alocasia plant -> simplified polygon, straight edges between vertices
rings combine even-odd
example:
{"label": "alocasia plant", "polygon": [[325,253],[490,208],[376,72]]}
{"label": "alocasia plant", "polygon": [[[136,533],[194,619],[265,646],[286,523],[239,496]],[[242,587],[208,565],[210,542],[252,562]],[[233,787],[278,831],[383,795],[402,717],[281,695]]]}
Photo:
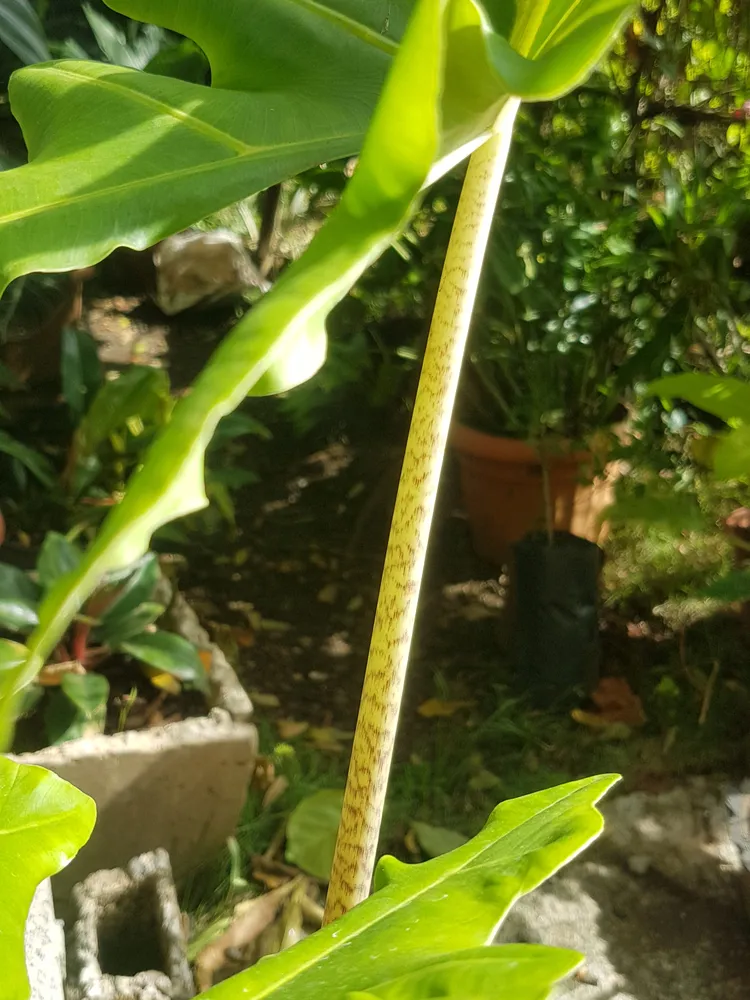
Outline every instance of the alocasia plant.
{"label": "alocasia plant", "polygon": [[308,377],[324,361],[326,315],[402,227],[423,185],[480,141],[510,98],[545,99],[577,84],[604,50],[628,6],[623,0],[518,0],[512,19],[505,4],[494,1],[486,9],[472,0],[383,1],[382,18],[361,0],[316,3],[268,0],[252,7],[235,0],[219,13],[209,0],[118,0],[109,4],[122,13],[147,18],[191,37],[203,47],[212,65],[212,88],[92,63],[61,63],[27,69],[14,76],[11,97],[29,146],[31,164],[0,176],[0,271],[6,280],[31,269],[60,269],[94,262],[118,244],[144,246],[206,212],[322,159],[357,151],[380,94],[357,171],[334,214],[307,251],[223,343],[173,417],[77,571],[61,582],[41,608],[39,626],[29,641],[30,659],[9,687],[17,690],[33,677],[77,609],[106,572],[137,560],[160,524],[204,506],[203,455],[219,420],[249,393],[286,390]]}
{"label": "alocasia plant", "polygon": [[[42,880],[59,872],[87,841],[94,826],[96,811],[92,800],[70,784],[43,768],[20,764],[0,756],[0,884],[2,888],[2,903],[0,907],[0,971],[3,1000],[28,1000],[29,989],[24,960],[24,930],[29,907],[36,888]],[[0,654],[0,670],[6,665]]]}

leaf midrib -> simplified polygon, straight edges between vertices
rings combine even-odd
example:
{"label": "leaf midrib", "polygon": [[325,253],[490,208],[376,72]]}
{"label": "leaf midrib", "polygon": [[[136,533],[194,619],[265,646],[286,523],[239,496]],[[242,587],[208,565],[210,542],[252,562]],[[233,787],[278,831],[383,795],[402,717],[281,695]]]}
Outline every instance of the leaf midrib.
{"label": "leaf midrib", "polygon": [[398,44],[385,36],[376,32],[367,26],[315,0],[288,0],[286,1],[330,22],[350,35],[370,45],[391,56],[395,56],[399,48]]}

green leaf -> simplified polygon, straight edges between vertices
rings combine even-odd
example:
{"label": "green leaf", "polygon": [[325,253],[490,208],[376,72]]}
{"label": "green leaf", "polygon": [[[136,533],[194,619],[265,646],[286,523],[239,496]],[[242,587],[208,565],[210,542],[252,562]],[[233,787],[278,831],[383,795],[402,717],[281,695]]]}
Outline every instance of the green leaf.
{"label": "green leaf", "polygon": [[302,800],[292,812],[287,823],[286,860],[317,878],[327,882],[330,876],[344,793],[340,790],[323,789]]}
{"label": "green leaf", "polygon": [[41,594],[39,587],[31,580],[27,573],[13,566],[0,563],[0,627],[22,633],[29,631],[38,623],[37,607]]}
{"label": "green leaf", "polygon": [[127,577],[124,583],[114,582],[97,593],[95,603],[101,600],[106,602],[111,597],[111,601],[99,618],[98,628],[104,642],[108,641],[106,637],[108,628],[115,627],[119,621],[128,616],[143,604],[151,600],[160,577],[160,570],[158,558],[154,553],[149,553],[138,562],[133,570]]}
{"label": "green leaf", "polygon": [[81,554],[78,548],[60,533],[50,531],[46,535],[38,557],[36,568],[40,583],[43,589],[47,591],[64,576],[76,570],[81,562]]}
{"label": "green leaf", "polygon": [[702,588],[697,592],[696,597],[720,601],[728,604],[740,601],[750,601],[750,569],[733,570]]}
{"label": "green leaf", "polygon": [[75,439],[76,457],[79,462],[94,454],[98,448],[116,432],[122,430],[133,418],[145,425],[153,421],[159,425],[165,422],[171,407],[168,376],[163,370],[137,365],[124,370],[117,378],[102,385],[77,430]]}
{"label": "green leaf", "polygon": [[120,648],[129,640],[136,636],[140,636],[145,629],[159,619],[165,610],[164,606],[156,602],[146,601],[135,608],[108,622],[101,628],[97,628],[97,636],[104,643],[114,649]]}
{"label": "green leaf", "polygon": [[484,1000],[495,1000],[506,997],[510,1000],[545,1000],[554,984],[573,971],[580,963],[583,957],[576,952],[536,945],[504,945],[490,948],[471,949],[445,958],[407,975],[371,988],[365,993],[351,993],[350,1000],[372,998],[383,1000],[432,1000],[432,998]]}
{"label": "green leaf", "polygon": [[51,58],[47,45],[43,27],[39,18],[29,0],[4,0],[0,6],[0,42],[13,51],[23,63],[28,64],[47,61]]}
{"label": "green leaf", "polygon": [[27,647],[10,640],[0,639],[0,747],[7,749],[12,741],[15,719],[23,704],[23,698],[21,694],[25,669],[30,654]]}
{"label": "green leaf", "polygon": [[735,421],[750,423],[750,384],[725,376],[712,375],[693,372],[666,377],[651,383],[648,388],[649,393],[659,396],[664,399],[681,399],[729,423]]}
{"label": "green leaf", "polygon": [[657,525],[676,533],[688,531],[699,531],[706,528],[707,522],[695,496],[687,494],[673,493],[664,496],[645,493],[639,496],[627,496],[619,498],[602,513],[602,518],[612,523],[635,523]]}
{"label": "green leaf", "polygon": [[24,934],[27,915],[35,890],[41,881],[63,869],[87,841],[95,824],[96,808],[92,799],[56,775],[40,767],[19,764],[0,756],[0,870],[4,873],[0,922],[0,960],[4,1000],[28,1000],[29,988],[25,965]]}
{"label": "green leaf", "polygon": [[[7,280],[31,270],[64,270],[95,263],[119,245],[143,248],[209,214],[319,163],[358,153],[415,0],[304,0],[297,2],[226,0],[219,12],[212,0],[109,0],[110,7],[137,20],[150,21],[190,38],[208,55],[213,85],[207,89],[178,80],[95,63],[70,61],[21,71],[11,80],[10,99],[29,146],[30,164],[0,175],[0,272]],[[452,44],[446,63],[446,86],[434,95],[444,117],[440,156],[451,156],[491,126],[508,95],[539,97],[571,87],[588,72],[606,47],[629,5],[621,0],[582,0],[551,3],[542,25],[535,16],[538,0],[523,0],[517,4],[527,50],[515,56],[505,38],[491,32],[481,7],[467,0],[440,3]],[[539,52],[539,65],[522,57]]]}
{"label": "green leaf", "polygon": [[158,52],[144,68],[147,72],[163,76],[171,77],[198,84],[206,83],[210,73],[210,67],[205,55],[198,46],[188,39],[184,39],[179,42],[165,47]]}
{"label": "green leaf", "polygon": [[[750,477],[750,424],[744,424],[718,437],[712,455],[712,463],[714,475],[719,479],[747,481]],[[750,386],[745,386],[750,392]]]}
{"label": "green leaf", "polygon": [[4,453],[20,462],[43,485],[50,489],[54,489],[56,485],[56,478],[54,470],[46,458],[38,452],[20,442],[5,432],[0,430],[0,453]]}
{"label": "green leaf", "polygon": [[136,659],[176,677],[187,686],[205,693],[209,690],[208,676],[195,646],[181,636],[163,631],[139,634],[120,645],[121,650]]}
{"label": "green leaf", "polygon": [[578,853],[601,832],[602,820],[594,805],[616,780],[615,776],[603,776],[572,783],[501,804],[493,812],[484,829],[468,843],[449,854],[418,865],[405,865],[393,858],[382,858],[376,873],[374,894],[342,917],[285,952],[272,957],[205,993],[206,1000],[231,1000],[241,994],[259,1000],[279,1000],[292,996],[297,1000],[341,1000],[354,992],[371,992],[374,987],[430,967],[453,953],[490,945],[502,919],[518,896],[531,891]]}
{"label": "green leaf", "polygon": [[[66,206],[65,186],[81,144],[117,122],[117,129],[90,149],[77,185],[95,176],[108,178],[107,200],[95,211],[85,212],[85,199],[76,201],[73,227],[86,260],[123,240],[123,225],[138,229],[125,241],[138,246],[162,233],[164,223],[143,217],[144,199],[152,215],[166,208],[179,189],[180,204],[196,206],[171,172],[159,174],[160,182],[144,186],[132,176],[130,165],[159,172],[160,155],[186,165],[184,176],[196,181],[189,164],[195,142],[206,155],[215,156],[217,121],[209,122],[214,101],[231,95],[231,106],[221,105],[224,125],[240,115],[244,127],[258,120],[237,91],[254,86],[249,100],[273,101],[262,109],[264,158],[286,162],[273,145],[274,130],[293,121],[296,138],[314,121],[324,94],[334,102],[325,127],[337,121],[343,109],[351,120],[370,107],[368,94],[396,54],[356,170],[339,203],[302,258],[294,263],[223,341],[187,396],[182,398],[133,479],[122,502],[112,509],[77,576],[48,597],[40,608],[40,625],[30,639],[29,680],[64,631],[72,615],[108,572],[137,560],[147,549],[152,533],[169,521],[199,509],[206,504],[203,470],[205,451],[220,420],[249,395],[286,390],[310,376],[322,362],[326,352],[325,319],[332,308],[402,229],[424,185],[491,125],[502,110],[499,130],[511,129],[517,106],[494,77],[487,58],[487,23],[471,0],[419,0],[399,48],[390,39],[400,37],[406,10],[393,1],[387,37],[378,14],[360,0],[332,4],[263,2],[262,15],[236,0],[216,18],[215,3],[164,0],[120,0],[116,9],[133,16],[151,16],[165,27],[193,37],[209,55],[215,85],[208,93],[192,87],[175,114],[169,114],[170,87],[190,87],[171,80],[126,74],[112,79],[109,68],[95,67],[94,75],[106,83],[104,94],[119,101],[117,112],[99,105],[93,118],[87,90],[76,76],[67,82],[67,101],[49,102],[49,91],[37,92],[26,128],[34,156],[47,143],[39,170],[56,171],[57,140],[69,151],[64,178],[56,177],[59,205]],[[244,148],[224,148],[220,158],[240,170],[248,185],[227,201],[248,193],[252,183]],[[63,119],[74,109],[77,123],[52,141],[54,128],[41,125],[51,105]],[[304,93],[304,114],[293,114],[284,96],[292,83]],[[219,190],[222,176],[207,167],[200,172],[200,192]],[[0,175],[0,204],[29,206],[29,189],[4,201],[4,175]],[[129,164],[120,170],[112,166],[123,147],[122,133],[128,133]],[[49,232],[62,232],[58,218],[47,215],[43,253],[49,252]],[[13,241],[4,240],[0,215],[0,255],[7,244],[23,245],[21,219]],[[57,246],[54,266],[70,266],[71,256]],[[112,177],[127,178],[127,197],[111,187]],[[47,187],[32,175],[19,183],[31,181],[34,199]],[[104,222],[107,236],[93,237],[89,221]],[[29,250],[22,265],[46,266]],[[21,215],[40,226],[36,208]],[[356,102],[343,99],[356,80]],[[352,74],[341,76],[342,59],[351,63]],[[137,107],[123,100],[137,89]],[[620,15],[610,14],[610,28],[614,31]],[[380,68],[370,73],[372,53]]]}
{"label": "green leaf", "polygon": [[83,331],[68,327],[62,333],[61,376],[63,397],[74,415],[79,418],[84,414],[89,404],[103,384],[103,370],[99,360],[96,342],[91,335]]}
{"label": "green leaf", "polygon": [[433,826],[419,821],[412,821],[411,826],[415,833],[420,846],[428,857],[433,858],[445,854],[467,842],[467,837],[455,831],[445,828]]}
{"label": "green leaf", "polygon": [[48,737],[54,746],[73,739],[94,735],[103,732],[106,720],[106,709],[109,696],[109,682],[103,675],[95,673],[77,674],[69,673],[64,676],[59,690],[51,692],[45,713],[45,724]]}

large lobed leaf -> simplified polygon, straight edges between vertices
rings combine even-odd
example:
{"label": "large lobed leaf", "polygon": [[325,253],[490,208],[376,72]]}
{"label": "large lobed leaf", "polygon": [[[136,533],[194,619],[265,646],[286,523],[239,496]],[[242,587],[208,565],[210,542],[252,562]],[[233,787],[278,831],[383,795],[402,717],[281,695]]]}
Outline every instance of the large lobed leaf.
{"label": "large lobed leaf", "polygon": [[[318,163],[358,152],[414,4],[412,0],[224,0],[218,8],[214,0],[108,0],[110,7],[133,18],[150,21],[190,37],[206,52],[212,69],[211,88],[96,62],[65,61],[29,67],[13,76],[10,91],[13,111],[23,128],[31,163],[0,175],[0,286],[26,272],[65,270],[94,263],[118,245],[142,248],[218,209]],[[550,98],[573,86],[602,54],[629,3],[615,0],[519,0],[515,29],[508,40],[510,3],[488,0],[488,13],[474,0],[455,0],[446,7],[450,40],[444,84],[437,98],[443,117],[439,156],[450,156],[490,127],[508,93],[530,100]]]}
{"label": "large lobed leaf", "polygon": [[392,1000],[401,996],[512,997],[516,1000],[544,998],[554,981],[578,964],[579,955],[540,948],[498,947],[482,953],[475,950],[491,943],[504,915],[519,896],[532,890],[584,848],[601,830],[603,820],[594,805],[617,779],[611,775],[579,781],[500,804],[478,836],[451,853],[419,865],[406,865],[393,858],[383,858],[377,869],[374,894],[343,917],[282,954],[269,959],[204,993],[207,1000],[233,1000],[244,995],[262,1000],[337,1000],[357,992]]}
{"label": "large lobed leaf", "polygon": [[[96,133],[117,119],[106,145],[106,164],[96,165],[101,143],[88,147],[88,165],[99,177],[85,191],[102,190],[98,181],[118,179],[101,208],[107,233],[114,226],[115,237],[89,238],[94,215],[78,202],[73,230],[56,225],[56,209],[30,211],[29,200],[48,187],[21,179],[23,209],[16,221],[37,218],[39,233],[20,234],[10,251],[0,216],[0,259],[13,260],[11,268],[32,266],[24,254],[70,252],[69,232],[75,232],[77,264],[124,238],[121,226],[134,226],[147,241],[159,233],[180,180],[170,168],[184,161],[183,146],[215,149],[219,124],[225,128],[237,113],[248,130],[264,123],[264,135],[291,123],[297,130],[321,111],[315,102],[333,80],[334,68],[322,58],[321,44],[328,38],[330,61],[356,43],[361,75],[356,81],[336,79],[334,122],[355,95],[366,119],[370,112],[360,81],[376,79],[366,68],[370,57],[387,69],[386,49],[397,51],[353,179],[338,207],[305,254],[223,342],[187,397],[182,400],[131,482],[124,501],[112,511],[79,569],[60,582],[42,605],[25,670],[15,680],[16,687],[30,682],[82,603],[108,573],[141,558],[157,528],[206,504],[202,468],[205,451],[220,420],[238,406],[249,392],[283,391],[308,377],[324,361],[326,315],[397,234],[440,158],[469,140],[476,141],[503,108],[502,128],[511,128],[517,102],[502,83],[503,55],[491,56],[492,32],[483,10],[470,0],[419,0],[398,50],[368,21],[352,18],[357,11],[373,9],[359,0],[340,0],[326,5],[310,0],[271,0],[254,4],[252,25],[242,16],[251,9],[237,0],[228,5],[236,18],[217,17],[205,0],[117,0],[122,13],[150,15],[168,27],[190,34],[207,50],[218,87],[255,86],[249,107],[240,93],[227,90],[201,91],[179,82],[135,74],[115,80],[109,74],[122,72],[93,64],[84,70],[100,81],[105,95],[128,98],[120,116],[100,121],[87,94],[74,88],[48,106],[45,78],[56,91],[56,73],[68,74],[70,66],[37,69],[18,80],[17,96],[33,96],[37,82],[41,88],[28,120],[23,116],[32,151],[40,156],[40,170],[57,170],[59,156],[79,157],[85,140],[83,122]],[[551,27],[559,34],[568,7],[582,39],[580,51],[569,67],[571,82],[591,66],[628,7],[624,0],[571,0],[567,8],[558,2],[543,5],[556,12]],[[555,50],[523,13],[541,7],[533,0],[518,0],[522,52]],[[139,182],[132,188],[130,171],[134,162],[157,173],[155,185]],[[223,168],[199,170],[201,192],[220,184]],[[600,25],[603,2],[608,10],[607,32],[585,32],[587,11]],[[407,8],[392,3],[387,31],[400,31]],[[170,172],[167,186],[160,181],[158,152],[167,147]],[[0,717],[12,710],[14,691],[7,684],[0,702]],[[277,37],[269,28],[284,11],[286,33]],[[229,165],[244,153],[235,146],[221,154]],[[135,144],[125,165],[117,162],[131,137]],[[285,87],[293,77],[296,97],[285,102]],[[299,49],[298,38],[310,44],[315,60]],[[178,114],[168,110],[178,91],[181,95]],[[227,102],[210,124],[206,115],[218,111],[214,101]],[[264,146],[263,157],[279,156],[279,149]],[[55,204],[65,211],[69,201],[63,193]],[[60,242],[51,250],[49,224]],[[293,10],[300,14],[300,25],[289,21]],[[80,162],[74,177],[88,176]],[[146,149],[153,167],[144,166]],[[244,176],[251,177],[248,159]]]}
{"label": "large lobed leaf", "polygon": [[29,988],[25,967],[23,942],[26,917],[36,888],[42,880],[60,871],[87,841],[94,826],[96,812],[93,800],[62,779],[40,767],[16,763],[0,756],[0,882],[2,886],[2,904],[0,908],[0,964],[3,1000],[28,1000]]}

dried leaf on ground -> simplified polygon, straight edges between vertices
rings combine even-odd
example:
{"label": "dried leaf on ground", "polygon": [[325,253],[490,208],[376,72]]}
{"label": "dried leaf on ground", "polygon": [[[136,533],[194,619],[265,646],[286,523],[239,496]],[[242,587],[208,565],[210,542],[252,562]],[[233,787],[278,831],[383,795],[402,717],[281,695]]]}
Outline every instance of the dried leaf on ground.
{"label": "dried leaf on ground", "polygon": [[255,691],[251,691],[249,694],[250,699],[256,706],[266,708],[278,708],[281,704],[280,699],[276,695],[269,693],[264,693]]}
{"label": "dried leaf on ground", "polygon": [[243,901],[236,906],[231,924],[221,935],[209,944],[198,954],[195,964],[196,981],[200,992],[208,989],[213,985],[216,974],[232,962],[226,952],[246,954],[248,949],[265,929],[273,923],[280,907],[296,887],[297,882],[293,880],[278,888],[255,899]]}
{"label": "dried leaf on ground", "polygon": [[309,723],[290,718],[286,719],[281,719],[277,720],[277,727],[281,740],[291,740],[305,733],[309,728]]}
{"label": "dried leaf on ground", "polygon": [[289,781],[285,776],[281,775],[275,778],[267,788],[262,800],[262,807],[265,809],[269,807],[285,793],[289,787]]}
{"label": "dried leaf on ground", "polygon": [[627,680],[620,677],[603,677],[591,697],[598,710],[597,712],[587,712],[576,708],[571,714],[573,719],[581,724],[594,728],[605,728],[618,724],[634,727],[640,727],[647,721],[641,699],[632,690]]}
{"label": "dried leaf on ground", "polygon": [[463,709],[469,708],[473,707],[476,703],[470,700],[457,700],[453,701],[436,698],[431,698],[424,702],[418,707],[417,711],[419,715],[425,718],[436,718],[451,717]]}
{"label": "dried leaf on ground", "polygon": [[341,753],[346,749],[345,743],[351,741],[353,737],[354,733],[339,730],[334,727],[311,727],[307,730],[306,737],[315,748],[323,752]]}

